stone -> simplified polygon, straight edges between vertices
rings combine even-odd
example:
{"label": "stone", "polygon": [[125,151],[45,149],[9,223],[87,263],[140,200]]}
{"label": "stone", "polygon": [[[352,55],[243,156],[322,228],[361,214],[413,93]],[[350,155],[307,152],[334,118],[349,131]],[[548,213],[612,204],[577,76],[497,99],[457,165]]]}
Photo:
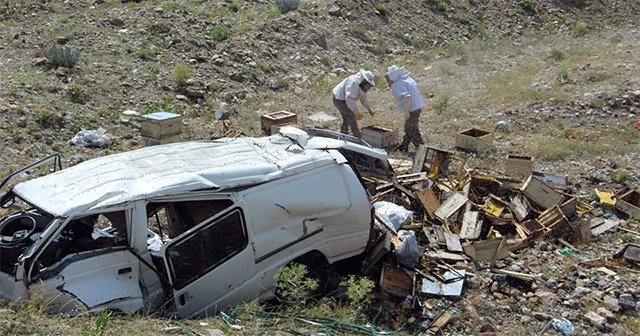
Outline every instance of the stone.
{"label": "stone", "polygon": [[557,296],[556,294],[551,292],[545,291],[536,291],[535,295],[539,298],[542,303],[546,305],[550,305],[553,303]]}
{"label": "stone", "polygon": [[603,317],[592,311],[590,311],[584,315],[589,321],[592,325],[597,327],[600,328],[604,327],[607,321],[606,318]]}
{"label": "stone", "polygon": [[542,321],[549,320],[553,317],[550,315],[545,313],[539,312],[533,312],[532,315],[532,317],[539,321]]}
{"label": "stone", "polygon": [[19,117],[16,123],[17,126],[23,128],[27,126],[27,118],[24,116],[20,116],[22,117]]}
{"label": "stone", "polygon": [[606,318],[606,320],[610,323],[612,323],[616,321],[616,318],[614,314],[610,311],[604,307],[599,307],[596,311],[598,315],[599,315]]}
{"label": "stone", "polygon": [[620,310],[620,305],[618,300],[614,298],[609,296],[605,296],[604,299],[604,305],[612,311],[617,312]]}
{"label": "stone", "polygon": [[543,242],[540,243],[539,246],[540,251],[548,251],[548,243],[543,241]]}
{"label": "stone", "polygon": [[620,307],[625,311],[635,311],[637,308],[637,304],[632,295],[627,293],[620,295],[619,300]]}
{"label": "stone", "polygon": [[523,324],[527,324],[533,321],[533,318],[529,316],[525,315],[522,315],[520,318],[520,322]]}
{"label": "stone", "polygon": [[47,64],[48,62],[47,58],[43,57],[37,57],[32,60],[32,64],[35,66],[43,66]]}
{"label": "stone", "polygon": [[574,291],[574,293],[575,295],[580,297],[584,296],[592,291],[588,288],[584,287],[576,287]]}
{"label": "stone", "polygon": [[332,6],[328,11],[328,14],[332,16],[339,16],[341,15],[341,11],[340,7],[336,6]]}
{"label": "stone", "polygon": [[207,330],[208,336],[226,336],[226,334],[222,331],[218,329],[209,329]]}
{"label": "stone", "polygon": [[610,36],[610,41],[615,42],[620,42],[622,41],[624,37],[620,32],[617,32]]}

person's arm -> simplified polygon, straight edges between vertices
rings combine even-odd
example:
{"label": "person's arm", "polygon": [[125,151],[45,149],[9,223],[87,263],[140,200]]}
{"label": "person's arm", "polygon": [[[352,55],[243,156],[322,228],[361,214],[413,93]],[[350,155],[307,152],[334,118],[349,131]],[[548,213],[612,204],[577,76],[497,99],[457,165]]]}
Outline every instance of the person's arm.
{"label": "person's arm", "polygon": [[369,114],[374,115],[374,112],[372,108],[369,100],[367,94],[363,94],[360,98],[360,101],[364,107],[368,110]]}

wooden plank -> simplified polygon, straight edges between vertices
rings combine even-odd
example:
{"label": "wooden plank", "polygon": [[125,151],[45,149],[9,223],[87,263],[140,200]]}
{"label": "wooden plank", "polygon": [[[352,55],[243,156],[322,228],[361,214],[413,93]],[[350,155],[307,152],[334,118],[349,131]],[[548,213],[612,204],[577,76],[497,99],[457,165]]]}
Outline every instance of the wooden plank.
{"label": "wooden plank", "polygon": [[508,239],[500,246],[503,239],[492,239],[494,240],[477,241],[472,243],[464,244],[463,247],[464,253],[476,261],[491,261],[495,257],[496,260],[506,258],[511,250],[514,250],[526,246],[521,239],[512,240]]}
{"label": "wooden plank", "polygon": [[445,201],[434,213],[435,217],[439,219],[444,221],[445,219],[450,217],[454,213],[462,207],[468,200],[465,196],[460,193],[455,193]]}
{"label": "wooden plank", "polygon": [[394,180],[393,183],[394,187],[396,188],[406,195],[411,199],[415,199],[415,195],[413,193],[403,186],[396,180]]}
{"label": "wooden plank", "polygon": [[422,144],[417,147],[416,154],[415,154],[411,170],[412,173],[422,172],[423,168],[424,168],[424,164],[426,157],[428,147],[426,145]]}
{"label": "wooden plank", "polygon": [[591,233],[595,236],[599,235],[616,227],[620,224],[620,220],[606,219],[605,219],[603,224],[591,229]]}
{"label": "wooden plank", "polygon": [[439,331],[449,323],[450,323],[454,316],[451,312],[447,310],[446,312],[445,312],[436,319],[430,327],[429,326],[428,332],[432,335],[438,334]]}
{"label": "wooden plank", "polygon": [[443,227],[439,226],[435,226],[434,229],[435,232],[438,240],[438,243],[442,244],[446,244],[446,240],[445,238],[444,231]]}
{"label": "wooden plank", "polygon": [[451,233],[446,233],[445,231],[444,235],[447,247],[448,250],[454,252],[463,252],[462,247],[460,243],[460,239],[458,235]]}
{"label": "wooden plank", "polygon": [[461,254],[457,254],[444,251],[440,250],[438,250],[434,251],[426,252],[425,255],[426,257],[440,260],[459,261],[465,261],[469,259],[467,256]]}
{"label": "wooden plank", "polygon": [[466,211],[463,217],[462,225],[460,233],[460,238],[465,239],[469,239],[473,240],[478,239],[481,233],[482,227],[482,220],[480,220],[480,211]]}
{"label": "wooden plank", "polygon": [[511,201],[510,208],[514,214],[518,221],[524,220],[529,214],[531,210],[530,205],[526,198],[522,194],[518,193]]}
{"label": "wooden plank", "polygon": [[492,267],[491,272],[505,275],[529,282],[535,281],[535,277],[534,275],[518,272],[508,270],[500,269],[493,269]]}
{"label": "wooden plank", "polygon": [[435,193],[432,189],[427,189],[416,192],[416,195],[420,204],[427,213],[430,218],[434,218],[434,213],[441,205]]}

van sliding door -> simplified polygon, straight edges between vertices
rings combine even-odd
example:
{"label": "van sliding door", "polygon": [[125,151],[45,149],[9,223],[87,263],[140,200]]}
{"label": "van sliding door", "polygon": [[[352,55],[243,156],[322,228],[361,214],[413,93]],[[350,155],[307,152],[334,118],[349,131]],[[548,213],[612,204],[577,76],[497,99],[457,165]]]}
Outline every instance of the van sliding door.
{"label": "van sliding door", "polygon": [[253,252],[248,243],[248,236],[243,214],[240,208],[236,208],[208,223],[200,224],[190,233],[168,244],[164,251],[164,257],[173,287],[176,311],[179,317],[186,317],[214,313],[221,305],[247,297],[255,295],[255,291],[240,288],[243,283],[254,275],[254,259]]}

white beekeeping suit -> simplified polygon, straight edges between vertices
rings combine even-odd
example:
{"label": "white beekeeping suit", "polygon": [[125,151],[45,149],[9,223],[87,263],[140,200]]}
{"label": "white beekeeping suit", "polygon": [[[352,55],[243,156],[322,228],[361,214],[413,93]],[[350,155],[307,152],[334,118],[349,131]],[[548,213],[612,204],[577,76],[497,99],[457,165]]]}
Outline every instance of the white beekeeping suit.
{"label": "white beekeeping suit", "polygon": [[368,82],[373,87],[375,84],[373,72],[362,69],[359,72],[346,78],[333,89],[333,95],[335,99],[345,101],[350,110],[355,114],[359,109],[356,101],[360,101],[363,106],[371,113],[372,109],[366,93],[362,88],[360,84],[364,81]]}

